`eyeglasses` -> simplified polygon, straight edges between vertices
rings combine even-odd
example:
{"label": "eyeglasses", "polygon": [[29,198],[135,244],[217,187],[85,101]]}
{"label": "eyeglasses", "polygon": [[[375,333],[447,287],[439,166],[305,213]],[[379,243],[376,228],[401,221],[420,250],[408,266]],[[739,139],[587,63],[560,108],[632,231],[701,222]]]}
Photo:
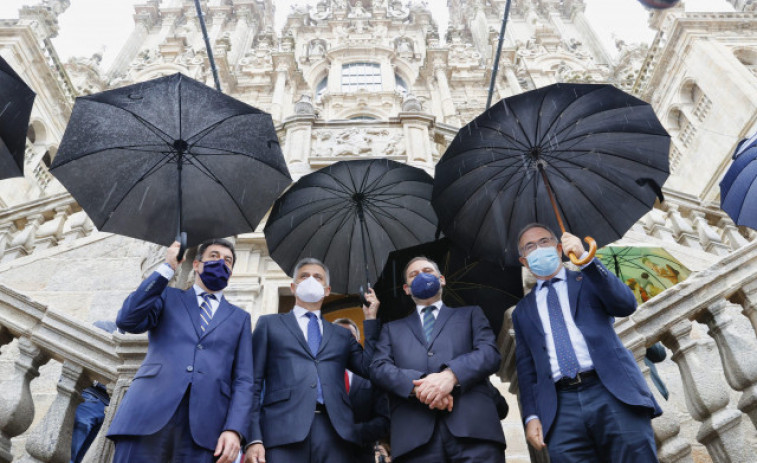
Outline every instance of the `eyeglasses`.
{"label": "eyeglasses", "polygon": [[529,242],[525,244],[522,248],[525,255],[530,253],[539,247],[549,247],[557,241],[552,237],[544,237],[535,242]]}

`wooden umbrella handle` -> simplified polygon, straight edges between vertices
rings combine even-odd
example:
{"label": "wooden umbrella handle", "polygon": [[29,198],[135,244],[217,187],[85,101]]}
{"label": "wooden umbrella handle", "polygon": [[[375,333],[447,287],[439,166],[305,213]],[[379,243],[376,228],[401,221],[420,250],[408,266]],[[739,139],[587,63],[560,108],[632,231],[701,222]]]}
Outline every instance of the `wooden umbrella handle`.
{"label": "wooden umbrella handle", "polygon": [[596,253],[597,247],[596,241],[592,237],[588,236],[583,239],[589,245],[589,249],[587,257],[583,259],[579,259],[573,252],[569,253],[569,257],[572,263],[578,266],[582,266],[590,262],[594,257]]}

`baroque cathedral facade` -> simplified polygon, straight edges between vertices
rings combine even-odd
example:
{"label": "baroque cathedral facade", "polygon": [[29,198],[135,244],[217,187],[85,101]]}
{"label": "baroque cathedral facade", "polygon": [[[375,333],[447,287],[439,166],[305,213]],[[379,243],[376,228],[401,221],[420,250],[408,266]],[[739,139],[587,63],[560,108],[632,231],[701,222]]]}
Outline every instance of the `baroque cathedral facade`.
{"label": "baroque cathedral facade", "polygon": [[[616,329],[649,380],[643,359],[645,348],[662,341],[669,358],[657,366],[670,391],[670,399],[660,401],[666,414],[653,421],[661,462],[755,462],[757,439],[757,232],[737,226],[719,209],[719,184],[738,142],[757,130],[757,9],[752,1],[732,0],[733,13],[687,13],[684,4],[650,13],[649,24],[657,33],[650,45],[616,43],[617,50],[608,50],[586,18],[584,0],[513,0],[494,90],[493,101],[557,82],[610,83],[651,103],[671,138],[671,175],[664,189],[666,199],[640,220],[619,242],[664,248],[694,272],[686,281],[648,301],[632,316],[617,322]],[[212,86],[212,74],[192,0],[146,0],[134,6],[134,28],[111,67],[101,68],[99,56],[62,62],[51,41],[71,0],[31,0],[16,19],[0,19],[0,53],[38,94],[27,134],[25,178],[4,180],[0,191],[0,461],[61,462],[65,460],[78,393],[95,379],[113,391],[104,430],[146,351],[146,336],[107,334],[91,326],[93,321],[114,318],[125,296],[162,262],[163,250],[159,246],[97,231],[85,213],[49,172],[76,97],[179,72]],[[450,27],[441,31],[424,3],[395,0],[321,0],[313,5],[292,7],[281,30],[274,29],[274,0],[208,0],[202,2],[223,92],[271,114],[293,179],[340,160],[382,157],[426,169],[429,173],[459,129],[484,110],[505,0],[448,0]],[[291,302],[290,279],[269,256],[261,226],[254,232],[234,237],[239,259],[226,296],[254,317],[286,309]],[[507,459],[512,462],[547,461],[527,448],[519,415],[511,326],[507,318],[498,338],[504,358],[496,381],[510,403],[511,414],[502,422],[508,440]],[[108,462],[112,449],[101,432],[85,461]],[[178,271],[174,285],[183,286],[193,277],[187,264]]]}

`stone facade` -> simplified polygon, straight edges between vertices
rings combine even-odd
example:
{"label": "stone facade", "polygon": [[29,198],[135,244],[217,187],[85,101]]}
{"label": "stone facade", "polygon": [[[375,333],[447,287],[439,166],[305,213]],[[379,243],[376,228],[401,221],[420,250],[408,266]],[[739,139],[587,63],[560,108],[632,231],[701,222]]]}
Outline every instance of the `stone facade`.
{"label": "stone facade", "polygon": [[[734,13],[686,13],[681,6],[649,15],[657,36],[649,46],[619,43],[616,58],[602,44],[584,15],[583,0],[513,0],[494,96],[495,100],[555,82],[610,82],[651,102],[673,139],[671,153],[672,175],[665,188],[666,199],[636,224],[619,243],[662,246],[694,272],[690,279],[643,305],[634,316],[618,321],[617,330],[645,373],[644,348],[660,340],[669,350],[669,358],[658,367],[671,392],[663,417],[653,421],[662,462],[752,462],[757,451],[757,363],[754,359],[757,325],[755,232],[735,226],[717,207],[718,184],[738,140],[757,130],[757,42],[757,18],[752,1],[733,1]],[[26,177],[0,183],[0,428],[0,461],[65,462],[74,408],[80,389],[94,379],[110,385],[117,406],[146,349],[145,336],[108,335],[90,326],[94,320],[114,318],[123,298],[161,262],[163,250],[158,246],[96,231],[85,213],[48,172],[76,96],[179,72],[213,85],[193,0],[146,0],[134,8],[134,29],[110,69],[101,69],[99,55],[62,64],[49,40],[58,32],[57,18],[69,5],[69,0],[46,0],[22,9],[19,20],[0,20],[0,52],[38,94],[28,133]],[[281,32],[273,29],[274,0],[212,0],[202,1],[223,92],[271,113],[293,178],[343,159],[388,158],[426,169],[429,173],[459,128],[483,111],[505,0],[449,0],[450,28],[440,32],[424,5],[394,0],[321,0],[311,7],[293,7]],[[226,296],[257,318],[285,306],[290,279],[270,258],[261,229],[235,237],[238,259]],[[511,325],[507,319],[499,337],[504,359],[497,382],[506,393],[512,410],[503,424],[508,441],[509,462],[545,461],[544,456],[531,454],[525,442],[517,404]],[[88,462],[109,461],[111,446],[100,437],[87,457]],[[186,263],[172,284],[184,287],[193,278]]]}

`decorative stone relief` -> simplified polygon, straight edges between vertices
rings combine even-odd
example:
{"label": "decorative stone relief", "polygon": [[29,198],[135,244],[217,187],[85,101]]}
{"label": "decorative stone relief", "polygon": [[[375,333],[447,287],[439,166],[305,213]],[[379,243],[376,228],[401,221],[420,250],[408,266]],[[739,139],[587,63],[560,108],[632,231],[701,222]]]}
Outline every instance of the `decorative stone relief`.
{"label": "decorative stone relief", "polygon": [[322,39],[314,39],[310,41],[308,48],[308,57],[314,57],[319,58],[324,56],[327,49],[328,49],[328,45],[326,41]]}
{"label": "decorative stone relief", "polygon": [[322,21],[330,17],[331,13],[331,6],[328,0],[320,0],[316,5],[315,10],[311,9],[309,13],[310,19],[316,22]]}
{"label": "decorative stone relief", "polygon": [[391,130],[384,128],[358,128],[355,127],[337,130],[317,130],[313,131],[312,150],[314,157],[370,156],[401,156],[405,154],[402,131],[396,130]]}
{"label": "decorative stone relief", "polygon": [[400,20],[404,20],[408,18],[410,13],[410,7],[409,3],[404,5],[400,0],[391,0],[388,4],[387,14],[390,18]]}
{"label": "decorative stone relief", "polygon": [[362,0],[356,0],[355,5],[351,7],[348,14],[348,18],[370,18],[373,14],[364,8]]}

